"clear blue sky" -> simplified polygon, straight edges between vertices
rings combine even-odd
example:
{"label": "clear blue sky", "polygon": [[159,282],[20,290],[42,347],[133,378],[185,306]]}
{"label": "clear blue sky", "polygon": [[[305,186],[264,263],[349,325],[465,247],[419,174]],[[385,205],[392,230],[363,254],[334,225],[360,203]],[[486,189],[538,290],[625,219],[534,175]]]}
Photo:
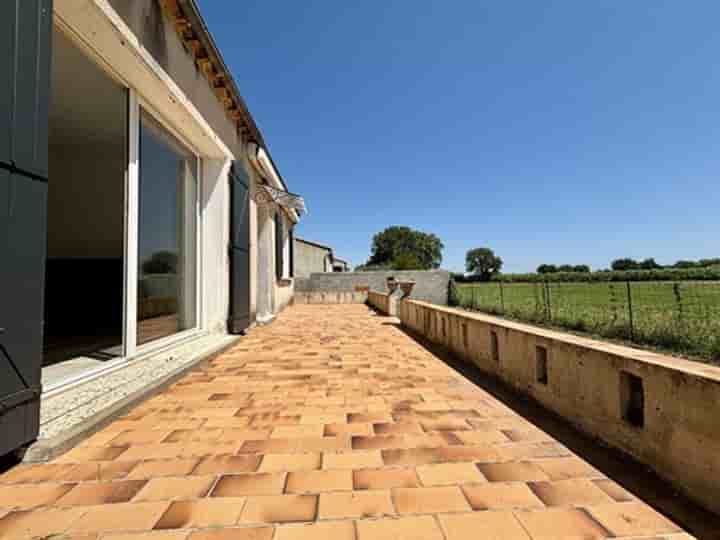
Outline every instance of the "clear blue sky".
{"label": "clear blue sky", "polygon": [[656,257],[659,263],[720,255],[720,5],[717,1],[609,0],[386,1],[345,2],[331,1],[273,2],[200,0],[201,8],[291,190],[305,196],[310,210],[297,234],[335,247],[336,254],[359,264],[368,258],[372,235],[390,224],[406,225],[438,234],[445,243],[443,267],[462,270],[466,249],[490,245],[505,261],[505,271],[529,271],[541,263],[587,263],[599,269],[618,257]]}

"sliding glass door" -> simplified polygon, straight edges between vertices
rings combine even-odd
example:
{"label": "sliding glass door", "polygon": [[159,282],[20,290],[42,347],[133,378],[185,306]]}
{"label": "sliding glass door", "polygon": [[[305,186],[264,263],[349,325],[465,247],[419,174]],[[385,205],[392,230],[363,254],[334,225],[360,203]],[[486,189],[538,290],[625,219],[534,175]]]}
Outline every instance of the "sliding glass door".
{"label": "sliding glass door", "polygon": [[137,313],[136,344],[140,345],[197,327],[197,285],[198,157],[176,138],[146,111],[140,111],[137,257]]}

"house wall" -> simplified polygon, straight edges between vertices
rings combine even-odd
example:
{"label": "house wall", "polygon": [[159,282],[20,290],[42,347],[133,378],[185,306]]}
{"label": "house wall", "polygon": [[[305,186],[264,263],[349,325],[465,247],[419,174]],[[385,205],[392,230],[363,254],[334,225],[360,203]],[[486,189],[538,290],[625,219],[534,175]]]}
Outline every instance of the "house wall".
{"label": "house wall", "polygon": [[217,134],[236,156],[243,156],[242,142],[235,125],[228,117],[223,107],[215,95],[203,73],[198,69],[192,57],[183,46],[172,23],[164,16],[159,0],[107,0],[137,37],[141,44],[152,56],[159,65],[181,89]]}
{"label": "house wall", "polygon": [[[460,310],[410,300],[400,302],[400,317],[403,325],[450,350],[458,357],[477,366],[481,370],[500,379],[559,415],[586,433],[633,456],[692,498],[713,512],[720,512],[720,439],[718,432],[717,405],[720,401],[720,368],[612,344]],[[644,397],[642,426],[629,420],[627,410],[631,376],[640,380]],[[540,369],[542,352],[545,358],[545,369]]]}
{"label": "house wall", "polygon": [[331,271],[328,267],[328,258],[331,253],[329,249],[319,247],[296,238],[295,241],[294,265],[295,263],[294,274],[296,278],[308,278],[313,273],[319,273]]}

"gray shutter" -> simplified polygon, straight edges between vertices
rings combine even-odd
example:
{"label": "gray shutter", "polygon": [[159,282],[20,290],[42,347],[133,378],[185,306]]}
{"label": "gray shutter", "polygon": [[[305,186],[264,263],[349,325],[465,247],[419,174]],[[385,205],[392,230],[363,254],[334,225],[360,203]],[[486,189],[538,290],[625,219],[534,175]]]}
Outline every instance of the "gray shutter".
{"label": "gray shutter", "polygon": [[33,441],[38,435],[43,336],[42,327],[47,224],[47,177],[48,171],[47,142],[50,75],[52,0],[1,0],[0,5],[0,97],[0,390],[0,456]]}
{"label": "gray shutter", "polygon": [[275,215],[275,260],[276,276],[278,280],[283,278],[284,271],[283,248],[283,243],[284,229],[282,216],[279,209]]}
{"label": "gray shutter", "polygon": [[229,332],[233,334],[240,334],[250,326],[250,246],[249,197],[249,179],[241,162],[236,162],[231,169],[229,181],[231,193],[230,256],[230,303]]}
{"label": "gray shutter", "polygon": [[288,232],[289,236],[289,274],[292,279],[295,275],[295,246],[294,227],[291,227]]}

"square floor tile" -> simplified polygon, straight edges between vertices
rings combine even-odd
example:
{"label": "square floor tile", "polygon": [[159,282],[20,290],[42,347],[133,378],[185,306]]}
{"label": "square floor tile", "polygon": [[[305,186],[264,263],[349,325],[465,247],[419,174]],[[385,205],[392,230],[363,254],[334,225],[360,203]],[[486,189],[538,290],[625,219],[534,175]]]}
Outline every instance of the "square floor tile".
{"label": "square floor tile", "polygon": [[468,540],[472,539],[495,540],[532,540],[511,512],[493,511],[495,512],[478,512],[466,514],[444,515],[439,516],[439,520],[448,540]]}
{"label": "square floor tile", "polygon": [[544,508],[543,504],[529,488],[525,483],[491,483],[472,485],[465,485],[461,487],[473,510],[484,510],[526,508]]}
{"label": "square floor tile", "polygon": [[339,519],[358,518],[379,517],[396,514],[389,490],[373,490],[371,491],[357,491],[326,493],[320,495],[318,519]]}
{"label": "square floor tile", "polygon": [[378,469],[362,469],[353,471],[354,488],[357,490],[378,489],[385,489],[397,487],[418,487],[420,484],[415,469],[409,468],[382,468]]}
{"label": "square floor tile", "polygon": [[323,458],[322,467],[327,470],[336,469],[359,469],[366,468],[381,467],[383,463],[381,456],[380,451],[347,451],[349,452],[331,453],[323,453]]}
{"label": "square floor tile", "polygon": [[514,514],[529,534],[533,540],[575,540],[579,539],[588,540],[596,540],[608,538],[612,535],[596,521],[590,517],[588,513],[581,509],[569,508],[554,508],[538,510],[515,510]]}
{"label": "square floor tile", "polygon": [[288,474],[286,489],[286,493],[291,494],[316,493],[335,491],[345,491],[353,489],[353,473],[349,470],[319,470],[317,471],[304,471],[292,472]]}
{"label": "square floor tile", "polygon": [[258,455],[220,455],[206,457],[202,459],[193,471],[193,475],[247,473],[257,471],[262,458]]}
{"label": "square floor tile", "polygon": [[309,453],[307,454],[267,454],[263,456],[262,461],[258,469],[259,472],[296,471],[320,469],[322,462],[320,453]]}
{"label": "square floor tile", "polygon": [[29,484],[25,485],[0,486],[0,508],[11,509],[27,509],[50,505],[72,490],[74,486],[73,484]]}
{"label": "square floor tile", "polygon": [[419,516],[417,517],[407,517],[391,519],[361,520],[356,522],[358,536],[358,540],[444,540],[444,536],[433,516]]}
{"label": "square floor tile", "polygon": [[545,505],[550,506],[576,506],[597,505],[614,501],[607,494],[590,481],[586,479],[579,478],[550,482],[548,481],[528,483],[530,488]]}
{"label": "square floor tile", "polygon": [[187,540],[272,540],[275,533],[275,527],[261,526],[263,527],[250,527],[232,528],[212,529],[192,532]]}
{"label": "square floor tile", "polygon": [[153,502],[149,503],[125,503],[77,508],[86,510],[85,514],[71,526],[70,531],[76,533],[96,532],[119,530],[131,531],[135,530],[139,531],[152,529],[170,504],[166,502]]}
{"label": "square floor tile", "polygon": [[129,473],[127,479],[147,479],[156,477],[177,476],[185,476],[195,469],[199,460],[196,458],[188,458],[184,459],[169,459],[144,461],[137,464]]}
{"label": "square floor tile", "polygon": [[85,483],[76,485],[72,490],[55,503],[59,506],[90,506],[102,504],[109,504],[127,502],[131,500],[146,484],[146,480],[130,480],[128,481],[107,482],[99,483]]}
{"label": "square floor tile", "polygon": [[287,525],[277,527],[277,531],[274,540],[355,540],[355,527],[353,521],[338,521],[334,522],[320,522],[307,524]]}
{"label": "square floor tile", "polygon": [[245,502],[245,498],[223,498],[221,499],[203,499],[195,501],[177,501],[172,503],[155,525],[154,529],[176,529],[199,528],[233,525],[239,520]]}
{"label": "square floor tile", "polygon": [[417,467],[417,473],[421,481],[424,486],[434,486],[455,485],[469,483],[481,483],[486,481],[484,477],[473,463],[440,463],[436,464],[425,465]]}
{"label": "square floor tile", "polygon": [[286,473],[256,473],[252,474],[242,474],[222,476],[218,481],[211,494],[212,497],[237,497],[255,495],[277,495],[282,494],[285,484]]}
{"label": "square floor tile", "polygon": [[282,495],[274,496],[248,497],[246,504],[241,516],[241,522],[248,523],[272,523],[305,522],[314,521],[317,513],[318,496],[314,495]]}
{"label": "square floor tile", "polygon": [[489,482],[500,482],[517,481],[521,482],[536,481],[544,481],[549,479],[548,475],[535,463],[531,462],[512,462],[510,463],[480,463],[476,465],[480,471],[486,478]]}
{"label": "square floor tile", "polygon": [[396,509],[400,514],[421,514],[455,512],[466,512],[472,510],[459,487],[430,487],[428,488],[396,488],[392,490],[393,501]]}
{"label": "square floor tile", "polygon": [[671,521],[643,503],[637,502],[617,503],[587,507],[588,512],[602,525],[616,536],[634,536],[655,535],[673,533],[682,533],[681,529]]}
{"label": "square floor tile", "polygon": [[192,499],[205,497],[212,487],[216,480],[216,476],[188,476],[186,477],[172,477],[156,478],[149,480],[140,492],[134,498],[134,502],[147,501],[157,501],[181,499]]}

